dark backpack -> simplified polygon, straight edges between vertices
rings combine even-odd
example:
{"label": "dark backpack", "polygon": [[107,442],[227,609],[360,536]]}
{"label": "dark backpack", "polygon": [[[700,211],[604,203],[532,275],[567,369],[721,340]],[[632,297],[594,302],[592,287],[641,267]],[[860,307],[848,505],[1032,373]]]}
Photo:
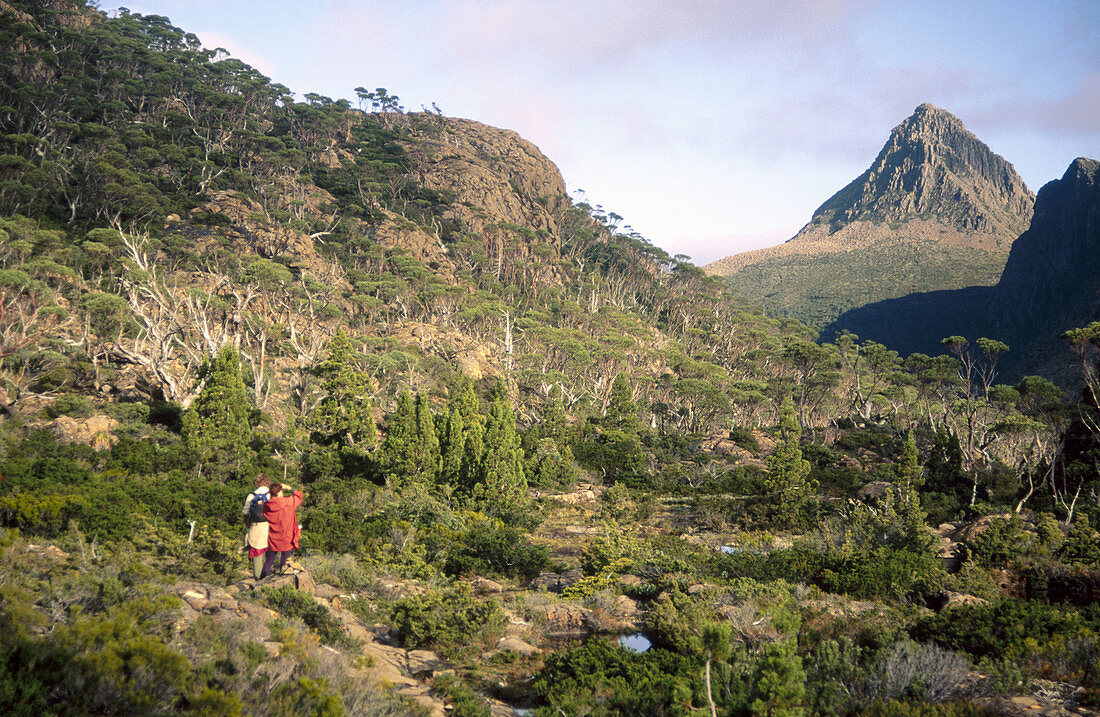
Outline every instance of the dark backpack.
{"label": "dark backpack", "polygon": [[264,493],[253,493],[253,497],[250,504],[249,515],[249,519],[251,523],[268,522],[264,515],[264,506],[271,496],[270,492]]}

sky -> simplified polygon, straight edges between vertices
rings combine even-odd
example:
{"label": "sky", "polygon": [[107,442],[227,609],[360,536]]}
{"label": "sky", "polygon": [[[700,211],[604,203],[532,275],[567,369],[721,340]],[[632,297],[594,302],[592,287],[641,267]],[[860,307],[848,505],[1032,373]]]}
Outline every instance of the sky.
{"label": "sky", "polygon": [[[1032,191],[1061,176],[1076,156],[1100,156],[1100,0],[311,0],[133,0],[123,6],[136,13],[162,15],[212,48],[221,47],[301,97],[309,92],[355,101],[354,87],[385,88],[410,112],[437,105],[443,113],[517,131],[557,164],[571,192],[623,218],[626,225],[669,253],[686,255],[699,265],[739,252],[780,243],[794,235],[826,199],[868,168],[894,128],[926,101],[952,113],[993,150],[1012,163]],[[119,6],[101,0],[100,9],[113,15]]]}

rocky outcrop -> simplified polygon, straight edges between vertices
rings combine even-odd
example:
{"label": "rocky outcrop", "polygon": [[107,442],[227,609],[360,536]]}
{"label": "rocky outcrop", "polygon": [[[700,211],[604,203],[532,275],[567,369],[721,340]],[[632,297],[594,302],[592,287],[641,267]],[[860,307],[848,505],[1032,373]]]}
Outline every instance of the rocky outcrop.
{"label": "rocky outcrop", "polygon": [[[983,335],[999,338],[1010,345],[1009,368],[1019,375],[1042,372],[1065,383],[1077,373],[1070,353],[1061,336],[1067,330],[1088,325],[1100,316],[1100,161],[1078,157],[1067,169],[1061,179],[1050,182],[1040,190],[1031,226],[1015,243],[1001,279],[990,293]],[[1050,361],[1059,356],[1063,359],[1060,363]]]}
{"label": "rocky outcrop", "polygon": [[82,419],[78,419],[68,416],[60,416],[44,426],[62,443],[81,443],[89,445],[98,450],[108,449],[119,439],[111,433],[118,425],[118,421],[105,415],[97,415]]}
{"label": "rocky outcrop", "polygon": [[977,606],[989,604],[988,600],[971,595],[950,591],[946,591],[937,598],[935,608],[940,611],[960,607]]}
{"label": "rocky outcrop", "polygon": [[964,128],[958,117],[925,103],[895,129],[870,168],[822,204],[799,233],[782,245],[730,256],[704,267],[709,273],[729,276],[730,286],[747,299],[763,304],[774,312],[822,326],[834,320],[841,312],[876,301],[926,291],[995,283],[1014,240],[1029,224],[1034,198],[1011,165]]}
{"label": "rocky outcrop", "polygon": [[558,227],[552,212],[568,203],[565,183],[558,169],[536,146],[513,131],[488,126],[471,120],[435,117],[419,132],[419,144],[407,147],[414,157],[423,182],[430,188],[455,194],[454,214],[443,219],[457,218],[472,231],[482,233],[489,225],[504,223],[557,234]]}
{"label": "rocky outcrop", "polygon": [[552,636],[572,636],[593,634],[601,630],[600,621],[592,611],[576,603],[563,603],[535,606],[530,609],[531,614],[543,624],[545,634]]}

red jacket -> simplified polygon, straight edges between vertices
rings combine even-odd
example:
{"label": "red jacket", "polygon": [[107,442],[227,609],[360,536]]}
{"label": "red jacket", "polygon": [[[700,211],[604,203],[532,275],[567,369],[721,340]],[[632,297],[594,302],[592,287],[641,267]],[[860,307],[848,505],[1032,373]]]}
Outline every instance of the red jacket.
{"label": "red jacket", "polygon": [[298,548],[298,540],[300,532],[296,514],[296,508],[303,500],[303,492],[296,489],[291,496],[271,497],[264,506],[264,514],[269,526],[268,539],[268,550],[280,552]]}

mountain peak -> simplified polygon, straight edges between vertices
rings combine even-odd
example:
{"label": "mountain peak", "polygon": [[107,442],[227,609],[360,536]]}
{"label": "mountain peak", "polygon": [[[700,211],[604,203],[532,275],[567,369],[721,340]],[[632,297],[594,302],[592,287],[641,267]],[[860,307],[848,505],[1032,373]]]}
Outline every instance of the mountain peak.
{"label": "mountain peak", "polygon": [[955,133],[970,135],[961,120],[953,114],[930,103],[923,103],[914,110],[913,114],[894,129],[895,133],[914,135],[925,133],[944,135]]}
{"label": "mountain peak", "polygon": [[999,234],[1010,243],[1029,224],[1034,196],[1010,164],[968,131],[958,117],[929,103],[923,103],[905,120],[893,129],[888,140],[869,169],[824,203],[815,213],[808,227],[828,225],[833,232],[856,221],[894,222],[930,218],[958,231]]}

